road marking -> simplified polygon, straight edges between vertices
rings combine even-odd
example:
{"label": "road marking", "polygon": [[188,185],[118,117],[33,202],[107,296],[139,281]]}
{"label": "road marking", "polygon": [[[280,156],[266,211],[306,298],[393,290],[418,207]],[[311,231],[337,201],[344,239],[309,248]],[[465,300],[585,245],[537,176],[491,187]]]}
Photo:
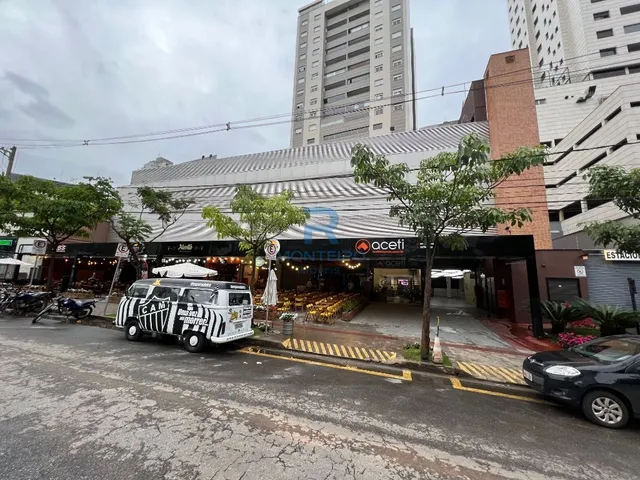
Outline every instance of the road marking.
{"label": "road marking", "polygon": [[383,351],[376,349],[346,345],[341,345],[316,341],[311,341],[293,338],[291,339],[287,338],[282,343],[283,347],[290,350],[295,350],[323,355],[327,355],[360,360],[370,360],[382,362],[386,362],[390,360],[394,360],[397,356],[396,352]]}
{"label": "road marking", "polygon": [[400,375],[364,369],[355,366],[345,365],[336,365],[317,361],[270,354],[257,351],[252,347],[245,347],[237,351],[242,353],[276,359],[295,362],[336,369],[382,377],[386,378],[390,378],[407,381],[412,381],[412,375],[410,370],[402,370],[402,375]]}
{"label": "road marking", "polygon": [[520,369],[493,366],[470,362],[464,362],[458,361],[457,366],[463,371],[476,378],[498,382],[522,385],[526,385]]}
{"label": "road marking", "polygon": [[517,395],[491,391],[487,390],[463,386],[458,378],[451,377],[450,380],[454,389],[462,391],[500,397],[505,398],[516,400],[529,402],[534,403],[550,405],[555,405],[552,403],[548,402],[544,400],[538,399]]}

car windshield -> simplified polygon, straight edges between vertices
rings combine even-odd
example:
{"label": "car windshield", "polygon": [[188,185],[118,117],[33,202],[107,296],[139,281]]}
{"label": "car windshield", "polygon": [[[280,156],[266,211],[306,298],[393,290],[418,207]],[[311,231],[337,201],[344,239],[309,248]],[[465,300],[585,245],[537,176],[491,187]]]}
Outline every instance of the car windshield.
{"label": "car windshield", "polygon": [[603,362],[617,362],[622,361],[640,353],[640,342],[621,338],[606,338],[597,340],[575,347],[574,351],[586,357],[593,358]]}

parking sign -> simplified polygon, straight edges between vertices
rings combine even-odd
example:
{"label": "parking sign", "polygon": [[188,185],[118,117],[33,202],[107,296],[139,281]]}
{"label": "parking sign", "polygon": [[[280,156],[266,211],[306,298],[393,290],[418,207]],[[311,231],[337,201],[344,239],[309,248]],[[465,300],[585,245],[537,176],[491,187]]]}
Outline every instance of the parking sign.
{"label": "parking sign", "polygon": [[116,251],[115,256],[119,258],[128,258],[129,254],[129,250],[126,244],[124,243],[119,243],[116,249]]}
{"label": "parking sign", "polygon": [[280,249],[280,244],[278,240],[273,239],[267,241],[264,247],[265,255],[267,260],[275,260],[278,253]]}

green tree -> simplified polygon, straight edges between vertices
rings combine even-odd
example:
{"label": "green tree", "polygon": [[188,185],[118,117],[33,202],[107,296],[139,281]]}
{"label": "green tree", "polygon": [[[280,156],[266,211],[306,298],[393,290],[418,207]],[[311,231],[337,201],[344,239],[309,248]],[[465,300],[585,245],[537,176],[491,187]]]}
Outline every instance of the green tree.
{"label": "green tree", "polygon": [[230,204],[231,211],[234,216],[224,214],[218,208],[211,206],[203,207],[202,216],[207,221],[207,225],[216,230],[218,238],[231,238],[238,241],[240,249],[252,258],[252,267],[251,286],[253,287],[257,278],[256,273],[256,259],[267,241],[274,238],[295,225],[304,225],[309,218],[309,214],[306,209],[292,205],[291,201],[294,196],[293,192],[286,190],[277,195],[266,197],[256,192],[249,186],[244,185],[236,187],[236,194]]}
{"label": "green tree", "polygon": [[[111,228],[127,246],[130,252],[129,261],[136,271],[137,278],[141,278],[142,270],[142,264],[141,255],[144,251],[145,244],[154,242],[182,217],[188,208],[194,204],[194,200],[190,198],[176,198],[172,191],[158,190],[148,187],[141,187],[136,190],[134,201],[128,207],[135,209],[135,213],[122,209],[110,222]],[[157,216],[160,221],[160,228],[154,232],[154,230],[149,222],[141,217],[145,214]]]}
{"label": "green tree", "polygon": [[424,296],[421,347],[421,359],[429,359],[430,331],[431,275],[434,260],[439,244],[455,250],[463,250],[468,246],[463,234],[472,230],[485,231],[500,224],[505,224],[521,226],[532,219],[531,212],[524,208],[508,210],[493,206],[489,203],[495,196],[495,188],[512,175],[518,175],[529,168],[543,163],[545,154],[541,149],[522,148],[497,160],[491,160],[489,145],[477,136],[471,135],[464,138],[456,152],[447,152],[422,160],[415,176],[406,164],[392,164],[383,156],[377,155],[367,146],[357,145],[353,148],[351,164],[354,168],[355,182],[372,184],[389,192],[387,199],[391,203],[390,216],[398,219],[400,225],[412,229],[426,247]]}
{"label": "green tree", "polygon": [[[589,169],[585,176],[589,181],[590,186],[589,197],[600,200],[610,200],[619,208],[635,220],[640,220],[640,168],[633,169],[628,171],[620,167],[612,166],[599,166]],[[640,253],[640,223],[626,225],[616,221],[586,223],[584,230],[595,242],[606,247],[614,243],[619,250],[628,253]]]}
{"label": "green tree", "polygon": [[50,289],[52,285],[55,259],[58,246],[72,237],[88,238],[92,229],[102,222],[107,221],[120,210],[122,202],[110,179],[85,177],[85,181],[74,184],[63,184],[49,180],[36,178],[31,176],[22,176],[14,181],[4,175],[0,179],[0,224],[4,230],[16,236],[38,237],[46,240],[51,251],[47,281]]}

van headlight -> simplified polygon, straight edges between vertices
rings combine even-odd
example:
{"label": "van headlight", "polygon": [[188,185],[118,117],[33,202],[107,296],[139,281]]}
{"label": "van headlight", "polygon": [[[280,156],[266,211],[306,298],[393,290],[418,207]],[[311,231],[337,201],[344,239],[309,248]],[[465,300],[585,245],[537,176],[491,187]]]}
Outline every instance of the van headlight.
{"label": "van headlight", "polygon": [[582,373],[579,370],[573,367],[569,366],[556,365],[545,368],[543,371],[549,374],[564,377],[573,377],[578,376]]}

